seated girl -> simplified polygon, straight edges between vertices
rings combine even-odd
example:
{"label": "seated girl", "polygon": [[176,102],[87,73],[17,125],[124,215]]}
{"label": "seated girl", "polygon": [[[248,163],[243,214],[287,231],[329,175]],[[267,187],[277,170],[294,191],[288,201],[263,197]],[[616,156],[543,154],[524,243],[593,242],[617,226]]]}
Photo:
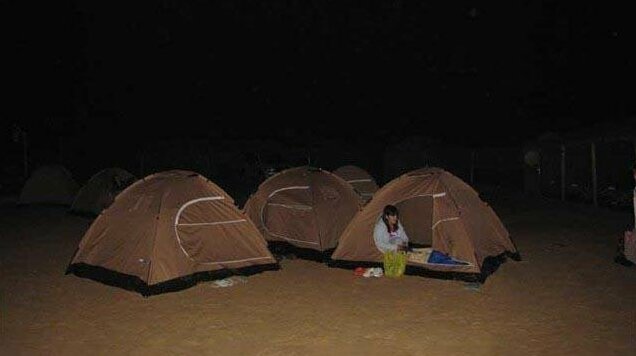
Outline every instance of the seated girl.
{"label": "seated girl", "polygon": [[380,218],[377,222],[374,229],[374,240],[377,248],[383,253],[391,251],[406,251],[408,246],[409,239],[402,225],[399,220],[399,211],[394,205],[386,205]]}

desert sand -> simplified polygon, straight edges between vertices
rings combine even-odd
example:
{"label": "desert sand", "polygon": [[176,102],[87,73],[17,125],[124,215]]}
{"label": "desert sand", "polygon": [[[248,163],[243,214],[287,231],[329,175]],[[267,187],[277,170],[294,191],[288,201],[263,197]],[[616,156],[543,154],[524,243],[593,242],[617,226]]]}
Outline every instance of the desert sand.
{"label": "desert sand", "polygon": [[576,205],[516,198],[503,200],[492,204],[509,231],[522,256],[522,261],[506,261],[478,290],[470,289],[464,282],[411,276],[396,279],[355,277],[351,270],[331,268],[319,263],[294,259],[282,259],[280,271],[269,271],[248,277],[247,282],[224,288],[216,288],[212,282],[201,283],[186,290],[149,297],[64,273],[66,267],[91,219],[67,214],[63,207],[15,207],[7,203],[0,210],[0,353],[6,355],[45,355],[106,354],[147,355],[151,354],[264,355],[636,355],[636,267],[629,268],[613,263],[617,239],[634,218],[631,212],[619,212]]}

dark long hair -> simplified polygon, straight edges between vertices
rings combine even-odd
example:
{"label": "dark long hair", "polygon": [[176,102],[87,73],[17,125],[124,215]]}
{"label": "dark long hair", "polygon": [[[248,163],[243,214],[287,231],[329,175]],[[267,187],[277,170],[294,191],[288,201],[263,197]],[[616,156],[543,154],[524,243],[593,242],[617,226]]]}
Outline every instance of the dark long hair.
{"label": "dark long hair", "polygon": [[395,231],[399,230],[399,212],[397,208],[393,205],[386,205],[383,210],[382,219],[386,226],[389,233],[392,232],[390,224],[389,224],[387,216],[396,216],[398,219],[397,223],[396,221]]}

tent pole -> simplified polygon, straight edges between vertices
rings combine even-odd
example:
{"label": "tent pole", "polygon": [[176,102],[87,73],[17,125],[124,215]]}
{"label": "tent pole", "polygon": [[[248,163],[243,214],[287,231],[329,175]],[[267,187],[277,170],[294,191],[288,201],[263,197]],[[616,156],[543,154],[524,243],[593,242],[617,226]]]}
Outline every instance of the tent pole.
{"label": "tent pole", "polygon": [[566,155],[565,144],[562,144],[561,147],[561,200],[565,202],[565,183],[566,179],[565,178],[565,161]]}
{"label": "tent pole", "polygon": [[596,156],[595,144],[593,141],[591,144],[591,153],[592,175],[592,186],[593,202],[595,207],[599,206],[598,205],[598,201],[597,182],[597,177]]}

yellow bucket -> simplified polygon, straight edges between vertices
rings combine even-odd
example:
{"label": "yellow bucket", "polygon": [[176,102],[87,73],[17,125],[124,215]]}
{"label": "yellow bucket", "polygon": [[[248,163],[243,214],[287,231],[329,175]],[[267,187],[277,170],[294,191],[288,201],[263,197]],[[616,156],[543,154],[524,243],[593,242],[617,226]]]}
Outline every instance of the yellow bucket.
{"label": "yellow bucket", "polygon": [[400,277],[404,274],[407,262],[407,256],[406,252],[399,252],[389,251],[384,254],[384,276],[396,278]]}

